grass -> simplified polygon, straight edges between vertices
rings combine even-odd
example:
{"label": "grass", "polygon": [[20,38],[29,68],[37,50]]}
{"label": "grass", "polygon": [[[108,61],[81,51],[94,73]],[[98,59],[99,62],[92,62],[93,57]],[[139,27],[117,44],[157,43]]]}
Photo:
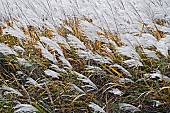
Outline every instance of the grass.
{"label": "grass", "polygon": [[[113,63],[104,63],[102,64],[97,61],[83,57],[80,57],[76,52],[80,48],[74,48],[74,44],[69,51],[63,44],[59,43],[65,57],[69,62],[73,68],[72,69],[66,68],[58,57],[60,56],[57,52],[56,57],[59,62],[55,63],[59,68],[63,68],[65,72],[59,71],[59,77],[58,79],[47,76],[43,71],[47,69],[56,70],[49,67],[53,64],[53,62],[44,57],[41,50],[35,47],[36,43],[40,41],[40,37],[43,36],[53,39],[55,37],[51,28],[45,27],[41,31],[37,28],[33,26],[27,26],[27,28],[20,28],[26,36],[32,37],[25,40],[20,40],[16,37],[8,34],[3,34],[2,31],[6,28],[2,24],[0,31],[0,43],[4,43],[10,47],[17,46],[22,47],[25,51],[17,52],[18,56],[12,55],[4,55],[0,52],[0,86],[6,85],[7,86],[18,90],[23,96],[20,96],[14,93],[5,94],[6,90],[0,90],[0,112],[5,113],[16,111],[15,106],[19,103],[32,105],[42,113],[55,113],[53,112],[69,113],[90,112],[97,113],[87,105],[92,102],[102,107],[108,113],[114,112],[115,113],[122,113],[126,112],[119,109],[118,103],[128,103],[140,108],[142,113],[170,112],[170,81],[149,78],[144,76],[146,74],[151,73],[155,70],[159,70],[163,74],[170,77],[168,73],[170,70],[170,52],[167,57],[163,56],[160,52],[155,52],[159,59],[150,58],[143,54],[143,46],[137,47],[135,48],[141,59],[144,66],[130,67],[122,61],[128,60],[130,58],[123,55],[116,51],[116,48],[112,44],[100,41],[94,41],[88,40],[88,36],[83,31],[83,26],[81,26],[80,21],[86,21],[95,26],[92,19],[83,16],[81,19],[75,17],[74,19],[70,18],[67,20],[63,20],[63,23],[59,26],[55,27],[57,33],[69,42],[67,38],[69,33],[79,39],[84,44],[86,48],[97,54],[110,58],[115,64],[118,64],[126,69],[132,76],[130,79],[134,81],[134,83],[128,82],[124,84],[120,84],[119,79],[128,77],[118,68],[112,66]],[[113,33],[103,28],[102,30],[97,32],[97,36],[102,36],[115,42],[120,47],[124,46],[119,37],[119,33]],[[149,33],[159,40],[168,35],[168,33],[159,31],[158,29],[154,30],[146,25],[144,26],[145,32],[136,35],[139,36],[147,31]],[[96,85],[98,89],[92,90],[88,87],[81,87],[87,85],[79,79],[79,75],[74,73],[75,71],[84,75],[88,78]],[[117,88],[123,92],[123,95],[117,95],[107,92],[112,88]],[[17,57],[26,59],[32,66],[27,66],[18,62]],[[159,19],[154,22],[162,26],[170,21]],[[42,42],[42,45],[47,48],[50,53],[54,54],[56,51]],[[85,69],[89,65],[98,67],[102,70],[95,70]],[[34,79],[40,86],[28,83],[28,78]],[[81,93],[80,90],[76,90],[72,87],[75,85],[80,88],[85,93]],[[157,105],[154,100],[160,101],[161,105]],[[111,52],[106,51],[105,47],[109,48]],[[66,26],[70,26],[71,31],[65,27]],[[8,22],[8,26],[14,26]],[[156,50],[153,46],[150,50]],[[18,74],[19,72],[23,73]]]}

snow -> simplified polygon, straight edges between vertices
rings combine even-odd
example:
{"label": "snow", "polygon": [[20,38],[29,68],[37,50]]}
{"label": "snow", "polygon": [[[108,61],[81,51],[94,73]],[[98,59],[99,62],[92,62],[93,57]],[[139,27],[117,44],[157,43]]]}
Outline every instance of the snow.
{"label": "snow", "polygon": [[11,94],[15,94],[19,96],[23,96],[19,91],[10,87],[3,85],[4,86],[0,87],[1,90],[4,90],[4,94],[6,95]]}
{"label": "snow", "polygon": [[159,59],[157,55],[156,56],[155,52],[147,49],[143,49],[144,55],[145,53],[148,57],[156,59]]}
{"label": "snow", "polygon": [[9,34],[16,37],[20,39],[26,39],[26,37],[24,33],[16,26],[15,25],[12,29],[12,27],[8,27],[3,30],[3,34]]}
{"label": "snow", "polygon": [[64,55],[61,48],[57,43],[46,37],[42,36],[41,38],[40,36],[40,41],[45,43],[51,47],[53,49],[57,51],[59,55],[64,57]]}
{"label": "snow", "polygon": [[72,84],[71,88],[81,93],[85,94],[85,92],[77,86],[74,84]]}
{"label": "snow", "polygon": [[[134,81],[130,79],[133,76],[122,66],[125,63],[129,68],[141,66],[145,64],[137,48],[141,48],[140,52],[150,58],[159,60],[161,56],[158,52],[167,58],[169,57],[170,43],[170,27],[168,22],[161,25],[155,21],[161,19],[166,21],[170,21],[170,0],[0,0],[0,28],[2,25],[2,36],[9,35],[20,41],[20,45],[11,45],[6,42],[0,42],[0,54],[19,56],[21,52],[23,56],[25,52],[22,42],[32,37],[26,35],[21,29],[21,27],[27,28],[29,25],[39,29],[41,31],[44,27],[49,29],[52,33],[53,37],[43,36],[38,37],[40,40],[36,42],[35,48],[41,50],[42,56],[52,62],[53,64],[44,70],[44,75],[59,79],[60,75],[60,72],[68,73],[66,70],[72,71],[71,73],[76,76],[77,80],[82,81],[82,86],[80,87],[70,83],[72,88],[80,93],[86,94],[85,93],[92,90],[100,90],[91,79],[80,72],[74,71],[74,68],[69,60],[70,55],[64,56],[69,52],[75,52],[76,55],[88,61],[95,61],[94,65],[88,64],[85,70],[88,71],[93,71],[102,74],[102,69],[103,63],[114,67],[123,73],[127,78],[119,78],[118,80],[119,84],[134,83]],[[63,22],[63,20],[67,20],[69,22],[76,19],[77,17],[79,21],[79,29],[83,36],[81,38],[75,35],[73,28]],[[34,106],[27,104],[19,104],[14,107],[14,112],[28,112],[32,111],[34,112],[38,111]],[[144,76],[153,79],[163,80],[170,83],[170,78],[160,73],[145,73]],[[119,103],[119,109],[121,110],[134,112],[136,111],[140,111],[140,109],[130,104],[124,103]],[[3,85],[0,89],[4,90],[4,94],[15,94],[19,96],[23,96],[19,91],[10,87]],[[92,45],[88,45],[81,40],[94,43],[98,41],[101,42],[101,47],[102,51],[96,51],[91,49]],[[29,67],[33,67],[31,63],[22,57],[15,57],[19,64]],[[98,105],[92,102],[87,105],[95,111],[105,113],[104,109]],[[68,30],[70,33],[65,36],[61,36],[57,31],[57,27],[61,27],[61,26]],[[121,96],[123,92],[117,88],[113,88],[108,90],[109,93]],[[123,46],[121,46],[115,41],[113,37],[106,36],[105,30],[112,35],[117,34],[118,40],[119,38]],[[37,81],[32,78],[27,78],[26,83],[34,85],[41,88],[41,86]],[[122,63],[122,65],[117,65],[113,56],[120,56]],[[165,35],[160,38],[156,38],[156,30]],[[159,106],[160,102],[156,101],[156,106]],[[87,91],[83,90],[86,88],[91,89]],[[61,60],[62,64],[58,66]],[[96,63],[99,66],[95,66]],[[66,49],[69,51],[64,51]]]}
{"label": "snow", "polygon": [[129,83],[133,83],[135,82],[128,78],[119,78],[119,83],[122,84]]}
{"label": "snow", "polygon": [[48,69],[47,68],[44,72],[47,76],[51,76],[50,77],[59,79],[60,74],[52,70]]}
{"label": "snow", "polygon": [[125,68],[118,64],[114,64],[113,67],[115,67],[121,70],[121,72],[127,76],[127,77],[131,77],[133,76],[129,73],[131,72],[128,72]]}
{"label": "snow", "polygon": [[164,75],[159,72],[155,72],[157,73],[150,73],[144,74],[144,77],[148,78],[148,77],[152,79],[159,79],[160,81],[164,80],[162,81],[170,82],[170,78],[169,77]]}
{"label": "snow", "polygon": [[54,63],[58,62],[57,61],[57,58],[56,60],[55,55],[50,53],[47,48],[44,48],[42,44],[39,42],[38,41],[36,46],[35,44],[35,48],[41,49],[42,55],[46,58]]}
{"label": "snow", "polygon": [[[59,18],[60,19],[66,18],[65,14],[69,17],[73,17],[73,15],[80,17],[85,16],[90,18],[94,20],[94,24],[101,26],[106,29],[116,31],[124,31],[135,30],[135,28],[141,29],[138,27],[140,26],[135,26],[129,29],[126,29],[128,24],[127,25],[128,20],[131,24],[138,23],[139,25],[139,20],[141,20],[146,23],[148,24],[150,22],[147,18],[151,18],[154,13],[156,19],[159,18],[167,18],[169,15],[169,11],[168,13],[170,3],[169,0],[163,0],[152,3],[151,2],[150,0],[140,1],[142,0],[106,0],[108,1],[102,0],[95,0],[91,1],[87,0],[74,0],[76,1],[65,0],[59,1],[61,0],[50,0],[48,5],[46,0],[32,0],[28,1],[22,0],[1,0],[0,4],[0,8],[1,12],[0,14],[8,19],[10,19],[9,15],[5,13],[7,9],[2,6],[8,4],[9,8],[7,13],[11,13],[12,18],[22,19],[21,23],[26,23],[31,25],[38,26],[42,24],[45,24],[49,26],[54,30],[52,26],[53,25],[58,25],[60,22]],[[46,19],[46,21],[43,20]],[[87,26],[87,21],[86,24]]]}
{"label": "snow", "polygon": [[99,64],[103,64],[108,63],[109,65],[112,61],[109,57],[105,57],[100,55],[96,53],[94,53],[90,50],[86,49],[87,50],[78,50],[76,51],[77,53],[80,57],[84,57],[89,60],[93,60],[99,63]]}
{"label": "snow", "polygon": [[20,46],[15,46],[14,44],[13,48],[15,51],[24,52],[26,51]]}
{"label": "snow", "polygon": [[25,83],[31,84],[37,87],[42,88],[40,84],[38,84],[38,82],[33,79],[34,78],[28,77],[26,80],[28,81]]}
{"label": "snow", "polygon": [[72,69],[73,68],[68,60],[64,57],[60,56],[59,59],[62,61],[64,68]]}
{"label": "snow", "polygon": [[27,67],[33,66],[25,59],[23,58],[17,58],[17,62],[18,61],[20,65],[23,65]]}
{"label": "snow", "polygon": [[140,61],[132,59],[128,60],[126,60],[123,62],[129,66],[130,67],[134,67],[132,66],[138,67],[139,66],[143,66],[143,65]]}
{"label": "snow", "polygon": [[84,75],[75,71],[72,71],[72,75],[73,74],[78,76],[77,79],[83,82],[89,84],[87,85],[81,86],[83,87],[87,87],[95,89],[98,89],[96,85],[88,78]]}
{"label": "snow", "polygon": [[119,109],[123,110],[124,111],[131,111],[133,113],[137,111],[142,111],[140,109],[130,104],[124,103],[119,103]]}
{"label": "snow", "polygon": [[33,106],[29,104],[18,104],[14,107],[13,108],[15,109],[14,113],[21,113],[24,112],[22,113],[27,112],[38,112],[39,110]]}
{"label": "snow", "polygon": [[121,47],[117,47],[116,50],[122,54],[126,56],[134,59],[139,60],[141,59],[139,55],[134,48],[132,48],[128,46],[123,46]]}
{"label": "snow", "polygon": [[63,46],[69,50],[71,49],[68,43],[65,38],[59,35],[58,34],[58,33],[54,35],[56,36],[52,39],[50,39],[57,43],[65,45]]}
{"label": "snow", "polygon": [[122,95],[122,91],[121,91],[117,88],[113,88],[109,90],[108,91],[108,92],[116,95],[120,95],[118,96]]}
{"label": "snow", "polygon": [[4,54],[5,55],[7,55],[12,54],[17,56],[17,54],[13,49],[9,47],[5,44],[4,43],[0,43],[0,52]]}
{"label": "snow", "polygon": [[67,37],[68,41],[73,48],[86,49],[86,47],[78,38],[74,36],[69,34]]}
{"label": "snow", "polygon": [[100,106],[92,102],[91,102],[87,105],[90,107],[93,109],[95,110],[93,111],[98,111],[102,113],[106,113]]}
{"label": "snow", "polygon": [[57,65],[53,64],[50,66],[48,67],[56,71],[57,72],[61,72],[66,73],[66,70],[62,69],[60,69]]}
{"label": "snow", "polygon": [[[69,0],[49,0],[51,1],[43,0],[32,0],[28,1],[22,0],[1,0],[0,5],[0,15],[5,19],[13,22],[13,27],[8,26],[3,30],[3,34],[9,34],[16,37],[20,39],[25,39],[27,38],[19,27],[29,25],[36,27],[46,26],[51,29],[53,34],[56,37],[50,40],[44,37],[40,38],[42,42],[46,43],[58,52],[62,56],[64,56],[60,47],[56,42],[64,44],[65,47],[70,50],[70,45],[74,48],[82,49],[86,50],[86,46],[76,37],[70,34],[66,38],[59,36],[56,30],[56,26],[63,24],[62,20],[66,20],[73,19],[76,17],[80,19],[79,24],[81,25],[82,33],[86,35],[87,40],[93,41],[99,41],[114,45],[118,49],[117,51],[129,57],[140,60],[140,58],[133,49],[129,49],[137,46],[141,46],[145,48],[145,49],[152,46],[156,47],[156,50],[165,56],[168,56],[168,52],[170,48],[169,39],[166,37],[158,41],[154,36],[149,33],[143,33],[141,37],[135,36],[129,33],[135,33],[139,34],[144,31],[142,25],[147,25],[153,29],[157,29],[164,32],[169,33],[170,29],[168,25],[162,26],[157,24],[152,20],[157,20],[161,18],[167,20],[170,14],[169,10],[170,2],[169,0],[157,0],[154,2],[147,0],[143,1],[139,0],[95,0],[91,1],[87,0],[77,0],[73,1]],[[119,48],[115,42],[110,39],[105,38],[101,37],[96,33],[100,32],[103,33],[103,28],[113,33],[116,32],[120,33],[119,37],[122,42],[126,48]],[[46,49],[40,48],[44,51],[43,55],[51,61],[56,62],[56,59],[52,58],[53,57]],[[147,50],[144,51],[148,56],[153,58],[158,59],[154,52]],[[90,22],[81,19],[84,17],[89,18],[94,21]],[[68,25],[64,25],[64,27],[73,33],[73,31]],[[97,55],[93,55],[94,59],[101,56]],[[4,5],[9,5],[8,10]],[[127,53],[128,50],[133,52],[131,53]],[[1,23],[5,23],[1,18]],[[18,21],[13,21],[14,19]]]}

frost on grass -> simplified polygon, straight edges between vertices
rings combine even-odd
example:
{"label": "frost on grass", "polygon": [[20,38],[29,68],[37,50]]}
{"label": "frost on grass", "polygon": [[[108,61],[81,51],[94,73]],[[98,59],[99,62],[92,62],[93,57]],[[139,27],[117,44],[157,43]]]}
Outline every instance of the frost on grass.
{"label": "frost on grass", "polygon": [[129,111],[135,113],[133,112],[142,111],[140,109],[130,104],[124,103],[119,103],[119,109],[125,111]]}
{"label": "frost on grass", "polygon": [[88,70],[95,70],[102,71],[102,69],[101,68],[97,66],[93,66],[87,65],[85,69]]}
{"label": "frost on grass", "polygon": [[39,110],[33,106],[29,104],[17,104],[14,108],[13,106],[14,110],[15,108],[14,113],[32,113],[40,111]]}
{"label": "frost on grass", "polygon": [[158,107],[159,106],[164,104],[158,100],[152,100],[153,104],[154,107]]}
{"label": "frost on grass", "polygon": [[74,33],[71,27],[67,25],[64,25],[64,29],[65,28],[71,32]]}
{"label": "frost on grass", "polygon": [[[40,41],[46,43],[47,45],[48,46],[52,48],[54,50],[58,52],[59,56],[59,58],[62,62],[64,66],[67,66],[67,68],[72,69],[72,67],[68,60],[66,59],[62,50],[60,46],[54,41],[48,38],[43,36],[44,37],[40,37]],[[46,54],[45,52],[44,55],[45,56],[50,60],[52,61],[52,54],[48,52],[47,48],[46,50],[44,49],[46,48],[42,48],[44,47],[39,44],[39,48],[40,46],[42,51],[43,49],[44,51],[43,50],[42,53],[46,51]],[[54,61],[53,59],[53,62],[56,62],[55,53],[53,56]]]}
{"label": "frost on grass", "polygon": [[3,43],[0,43],[0,52],[4,54],[4,55],[8,55],[12,54],[17,56],[17,54],[14,50]]}
{"label": "frost on grass", "polygon": [[166,47],[168,47],[168,50],[170,50],[170,35],[167,35],[166,37],[159,40],[160,43],[161,41],[165,43]]}
{"label": "frost on grass", "polygon": [[88,105],[89,107],[93,109],[93,110],[97,112],[106,113],[103,108],[102,108],[98,105],[92,102],[91,101]]}
{"label": "frost on grass", "polygon": [[3,90],[5,95],[11,94],[15,94],[19,96],[23,96],[19,91],[10,87],[3,85],[0,89]]}
{"label": "frost on grass", "polygon": [[[41,50],[42,56],[50,61],[48,67],[44,72],[47,76],[58,79],[60,75],[59,72],[69,73],[64,69],[73,70],[72,66],[69,61],[64,57],[65,53],[69,56],[70,55],[65,52],[74,50],[79,57],[83,57],[85,61],[87,61],[88,65],[85,69],[86,72],[92,75],[93,73],[103,75],[108,75],[107,70],[102,69],[103,64],[112,66],[128,78],[118,78],[119,84],[128,85],[134,83],[133,79],[129,79],[137,68],[131,68],[134,67],[143,66],[143,64],[147,65],[140,55],[140,51],[147,56],[147,59],[152,58],[151,63],[157,61],[165,56],[169,58],[170,42],[170,35],[169,37],[170,30],[169,26],[170,8],[169,9],[170,4],[169,0],[159,0],[155,1],[147,0],[143,1],[139,0],[70,0],[32,0],[28,1],[20,0],[0,0],[0,21],[3,25],[3,37],[7,34],[14,37],[19,40],[27,38],[29,34],[25,34],[20,28],[25,28],[29,31],[26,27],[33,26],[38,33],[40,31],[39,41],[35,47]],[[95,85],[96,81],[92,82],[90,78],[78,72],[74,72],[78,81],[79,85],[70,83],[72,89],[83,94],[91,90],[96,91],[101,86]],[[13,46],[13,49],[7,46],[5,41],[4,43],[6,44],[0,43],[0,53],[7,55],[11,54],[16,55],[23,52],[25,53],[24,49],[19,46]],[[149,73],[143,75],[154,79],[158,78],[159,80],[170,81],[170,78],[159,73]],[[137,108],[129,104],[123,103],[119,104],[121,110],[130,111],[136,111]],[[100,42],[101,46],[96,50],[88,47],[84,41],[87,41],[92,44],[96,41]],[[98,112],[105,112],[101,107],[91,102],[88,106]],[[122,95],[122,93],[119,89],[111,88],[107,91],[115,95]],[[27,78],[27,84],[31,84],[40,87],[36,80],[32,78]],[[50,32],[53,37],[44,37],[44,28],[50,30]],[[28,62],[22,58],[17,58],[20,64],[29,66]],[[118,46],[115,42],[114,33],[117,33],[117,37],[122,43]],[[161,38],[157,39],[156,27],[163,35]],[[132,72],[130,73],[124,68],[123,63],[127,64]],[[159,25],[159,19],[162,19],[166,21],[163,25]],[[83,36],[74,36],[77,29]],[[5,92],[12,93],[17,93],[17,91],[11,89],[10,91],[5,90]],[[140,68],[145,73],[146,66]],[[62,31],[58,35],[58,28]],[[68,23],[62,22],[66,19]],[[65,33],[66,29],[70,34]],[[5,24],[9,21],[10,25]],[[58,67],[58,66],[61,62],[63,64]],[[75,30],[72,25],[76,26]],[[107,33],[111,34],[110,38]],[[121,59],[114,59],[114,57],[119,58]],[[52,61],[53,65],[49,65]],[[74,21],[75,17],[77,21]],[[23,107],[17,107],[17,109]],[[159,52],[162,56],[158,54]]]}
{"label": "frost on grass", "polygon": [[101,68],[97,66],[93,66],[87,65],[85,69],[87,72],[95,73],[102,74],[106,74],[106,72]]}
{"label": "frost on grass", "polygon": [[144,34],[142,34],[141,41],[141,45],[145,48],[151,47],[155,46],[156,48],[156,43],[158,42],[156,38],[152,35],[148,33]]}
{"label": "frost on grass", "polygon": [[93,60],[101,64],[110,64],[114,61],[110,60],[112,59],[106,56],[103,56],[99,54],[95,53],[94,55],[93,53],[92,60]]}
{"label": "frost on grass", "polygon": [[140,38],[136,36],[135,36],[132,34],[127,33],[125,34],[120,34],[120,38],[124,45],[126,45],[130,47],[133,47],[140,46]]}
{"label": "frost on grass", "polygon": [[25,74],[21,71],[17,71],[16,74],[18,76],[23,75]]}
{"label": "frost on grass", "polygon": [[[9,6],[8,11],[8,13],[11,13],[11,18],[15,18],[21,22],[16,21],[16,23],[26,24],[29,25],[33,26],[37,26],[37,27],[43,24],[51,28],[54,33],[56,31],[54,27],[60,23],[61,23],[59,19],[65,19],[66,15],[71,17],[74,15],[77,17],[82,17],[82,13],[84,15],[83,16],[91,18],[93,22],[84,21],[80,23],[84,28],[83,29],[84,34],[88,34],[87,35],[89,38],[94,39],[98,36],[97,35],[96,31],[100,31],[97,29],[98,28],[93,26],[93,24],[99,25],[101,27],[107,30],[113,31],[124,32],[135,32],[140,33],[140,30],[142,30],[142,26],[140,20],[144,23],[149,25],[153,21],[150,19],[154,19],[158,20],[159,18],[163,18],[168,21],[169,15],[169,4],[170,4],[168,0],[161,0],[161,2],[152,2],[149,0],[142,1],[138,0],[131,0],[111,1],[107,2],[104,0],[96,0],[92,1],[86,0],[81,1],[81,0],[72,1],[64,0],[60,1],[56,0],[47,1],[52,5],[48,6],[46,1],[40,0],[39,1],[35,0],[30,2],[24,1],[17,1],[20,7],[21,8],[17,8],[15,3],[14,0],[8,0],[8,2],[4,1],[6,0],[0,0],[2,1],[4,5]],[[9,15],[6,14],[7,9],[4,9],[2,3],[0,8],[2,17],[9,18]],[[163,30],[168,31],[169,25],[164,25],[168,27],[166,28],[161,26],[157,28],[162,31]],[[88,32],[90,31],[94,31],[94,33]],[[31,4],[31,7],[27,7]],[[151,16],[154,15],[154,17]],[[131,6],[133,5],[134,7]],[[43,19],[46,18],[45,20]],[[153,27],[155,26],[150,26]]]}
{"label": "frost on grass", "polygon": [[167,57],[168,55],[168,49],[169,49],[165,42],[162,40],[160,40],[160,41],[156,43],[156,47],[158,52],[159,52],[163,55]]}

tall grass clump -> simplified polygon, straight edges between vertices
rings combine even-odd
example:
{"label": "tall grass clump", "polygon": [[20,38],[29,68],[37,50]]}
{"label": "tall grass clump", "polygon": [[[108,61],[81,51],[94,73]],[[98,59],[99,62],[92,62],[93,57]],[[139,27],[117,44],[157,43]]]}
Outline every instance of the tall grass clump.
{"label": "tall grass clump", "polygon": [[49,113],[68,113],[73,112],[77,113],[82,112],[97,112],[108,113],[112,112],[119,113],[129,112],[150,113],[161,112],[170,113],[170,33],[170,2],[167,0],[157,0],[153,1],[147,0],[143,1],[137,0],[120,0],[116,1],[106,0],[96,0],[92,1],[86,0],[33,0],[28,1],[20,0],[1,0],[0,3],[0,112],[5,113],[13,112],[15,113],[26,112]]}

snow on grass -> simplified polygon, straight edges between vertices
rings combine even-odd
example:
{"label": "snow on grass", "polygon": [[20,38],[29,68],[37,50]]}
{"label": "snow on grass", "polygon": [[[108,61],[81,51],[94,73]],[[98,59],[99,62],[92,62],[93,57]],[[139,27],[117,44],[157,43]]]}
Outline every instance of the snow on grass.
{"label": "snow on grass", "polygon": [[0,89],[3,90],[4,90],[4,94],[6,95],[11,94],[15,94],[19,96],[23,96],[19,91],[10,87],[3,85]]}
{"label": "snow on grass", "polygon": [[108,92],[116,95],[120,95],[118,96],[122,95],[122,91],[121,91],[117,88],[113,88],[109,90],[108,91]]}
{"label": "snow on grass", "polygon": [[14,108],[15,109],[14,112],[15,113],[30,112],[36,112],[40,111],[33,106],[29,104],[17,104]]}
{"label": "snow on grass", "polygon": [[98,89],[96,85],[88,78],[84,75],[75,71],[72,71],[72,73],[78,76],[77,79],[87,84],[88,85],[81,86],[84,87],[90,87],[88,88]]}
{"label": "snow on grass", "polygon": [[17,58],[17,62],[18,61],[20,65],[28,67],[32,66],[26,59],[22,58]]}
{"label": "snow on grass", "polygon": [[17,54],[13,49],[9,47],[5,44],[4,43],[0,43],[0,52],[4,54],[4,55],[8,55],[12,54],[17,56]]}
{"label": "snow on grass", "polygon": [[26,79],[28,81],[26,83],[34,85],[37,87],[42,88],[40,84],[37,84],[39,83],[32,78],[30,77]]}
{"label": "snow on grass", "polygon": [[51,76],[50,77],[59,79],[59,75],[60,77],[59,73],[55,72],[55,71],[48,69],[47,68],[44,72],[47,76]]}
{"label": "snow on grass", "polygon": [[134,67],[132,66],[138,67],[139,66],[143,66],[143,65],[140,61],[132,59],[128,60],[126,60],[123,62],[129,66],[130,67]]}
{"label": "snow on grass", "polygon": [[139,55],[134,48],[132,48],[128,46],[123,46],[121,47],[117,47],[116,50],[122,54],[126,56],[134,59],[139,60],[141,59]]}
{"label": "snow on grass", "polygon": [[17,26],[12,27],[14,28],[10,27],[8,27],[3,30],[3,34],[9,34],[16,37],[20,39],[26,39],[26,37],[24,33],[23,34],[23,30],[22,32]]}
{"label": "snow on grass", "polygon": [[[99,83],[100,81],[105,82],[109,82],[120,85],[121,89],[109,87],[108,92],[118,96],[118,101],[119,101],[123,93],[123,87],[127,84],[135,84],[133,76],[135,74],[144,75],[146,78],[162,80],[169,84],[170,78],[158,72],[154,73],[148,72],[150,69],[155,70],[152,68],[161,68],[161,71],[167,71],[162,65],[163,63],[161,58],[166,60],[169,58],[170,42],[170,29],[169,25],[170,11],[170,0],[154,0],[156,1],[147,0],[143,1],[139,0],[64,0],[31,0],[27,1],[23,0],[0,0],[0,37],[5,38],[0,41],[0,54],[9,55],[13,54],[16,58],[19,65],[34,68],[31,72],[32,74],[37,65],[24,59],[23,55],[29,54],[27,58],[32,57],[33,52],[28,51],[27,45],[29,41],[34,40],[33,44],[32,46],[41,51],[37,57],[41,59],[44,57],[50,61],[43,60],[42,63],[48,63],[41,67],[46,70],[41,73],[52,78],[57,78],[62,85],[57,85],[57,88],[61,86],[64,90],[63,95],[61,94],[63,101],[67,96],[71,97],[71,95],[65,95],[66,91],[68,94],[67,86],[70,86],[70,89],[74,90],[87,96],[92,94],[96,91],[100,92],[106,86],[99,86],[104,83]],[[97,101],[102,102],[103,98],[106,94],[102,94],[101,100],[95,100],[98,98],[91,97],[96,101],[94,104],[91,100],[89,104],[85,103],[96,112],[105,112],[103,108],[107,108],[109,103],[101,103],[100,106],[96,104]],[[14,112],[37,112],[38,110],[34,106],[27,104],[19,104],[14,107]],[[119,110],[135,112],[140,110],[140,109],[130,104],[116,102],[119,106]],[[4,85],[0,88],[4,90],[4,94],[15,94],[19,96],[23,96],[19,91],[10,87]],[[33,75],[26,78],[26,83],[41,88],[43,87],[36,81],[42,78],[35,79]],[[112,70],[105,68],[109,65],[114,67],[116,72],[121,73],[129,78],[115,78]],[[47,92],[52,104],[53,102],[53,94],[49,91],[53,91],[53,85],[50,85],[50,90]],[[83,59],[83,62],[74,62],[79,65],[75,67],[72,61],[72,57],[76,58]],[[35,28],[37,40],[36,40],[29,30],[27,30],[31,27]],[[8,40],[11,37],[20,41],[19,45],[10,44],[12,39]],[[75,79],[74,83],[70,83],[65,82],[65,78]],[[158,67],[152,66],[156,61],[161,61]],[[27,29],[25,33],[21,28]],[[85,63],[86,67],[80,65]],[[28,41],[28,37],[33,39],[29,40]],[[168,61],[166,66],[169,67]],[[103,107],[99,107],[102,105],[106,105]],[[74,75],[69,78],[71,74]],[[49,33],[52,36],[48,36]],[[79,70],[73,70],[83,68]],[[160,87],[165,88],[162,85]],[[144,58],[146,55],[147,59]],[[111,79],[108,77],[112,76]],[[61,77],[61,82],[59,79]]]}
{"label": "snow on grass", "polygon": [[42,44],[39,42],[38,42],[36,46],[35,44],[35,47],[41,49],[42,55],[49,60],[55,63],[57,62],[57,58],[56,60],[55,55],[50,53],[47,48],[44,48]]}
{"label": "snow on grass", "polygon": [[91,102],[87,105],[95,111],[98,111],[102,113],[106,113],[100,106],[92,102]]}
{"label": "snow on grass", "polygon": [[125,68],[118,64],[114,64],[113,67],[115,67],[121,70],[121,72],[127,76],[127,77],[131,77],[133,76],[129,73],[131,72],[128,72]]}
{"label": "snow on grass", "polygon": [[42,36],[41,38],[40,36],[40,41],[45,43],[53,49],[57,51],[59,55],[64,57],[64,56],[63,52],[61,48],[57,43],[46,37]]}
{"label": "snow on grass", "polygon": [[[20,20],[21,22],[19,22],[25,24],[24,23],[32,25],[37,26],[44,24],[45,24],[54,30],[52,26],[55,25],[59,25],[57,24],[61,21],[58,19],[65,18],[65,14],[71,17],[74,15],[78,17],[82,17],[83,15],[92,19],[94,24],[101,26],[107,30],[116,31],[122,32],[133,31],[136,29],[140,30],[143,28],[138,26],[140,25],[139,20],[140,20],[147,24],[151,22],[152,22],[152,16],[153,14],[155,19],[162,18],[168,18],[168,17],[170,13],[168,12],[170,3],[168,0],[163,0],[155,2],[152,2],[149,0],[142,1],[138,0],[122,0],[112,1],[108,0],[108,2],[104,0],[96,0],[92,1],[86,0],[79,0],[73,1],[65,0],[59,1],[53,0],[47,1],[49,2],[42,0],[32,0],[28,2],[23,0],[12,0],[4,1],[6,0],[1,0],[0,5],[1,15],[6,18],[9,18],[9,15],[6,15],[6,11],[11,14],[12,17]],[[8,10],[3,6],[7,4],[9,5]],[[128,27],[128,23],[130,23],[131,27],[129,29]],[[95,34],[90,35],[91,34],[87,35],[91,36]],[[96,37],[90,37],[91,39]],[[94,28],[92,27],[88,26],[90,27],[88,28]],[[45,21],[43,20],[46,19]],[[132,26],[135,25],[134,27]]]}
{"label": "snow on grass", "polygon": [[124,103],[119,103],[119,109],[123,110],[124,111],[129,111],[135,113],[133,112],[142,111],[140,109],[130,104]]}
{"label": "snow on grass", "polygon": [[82,49],[86,49],[86,47],[78,38],[74,36],[69,34],[67,37],[69,43],[71,44],[69,45],[76,49],[77,48]]}

